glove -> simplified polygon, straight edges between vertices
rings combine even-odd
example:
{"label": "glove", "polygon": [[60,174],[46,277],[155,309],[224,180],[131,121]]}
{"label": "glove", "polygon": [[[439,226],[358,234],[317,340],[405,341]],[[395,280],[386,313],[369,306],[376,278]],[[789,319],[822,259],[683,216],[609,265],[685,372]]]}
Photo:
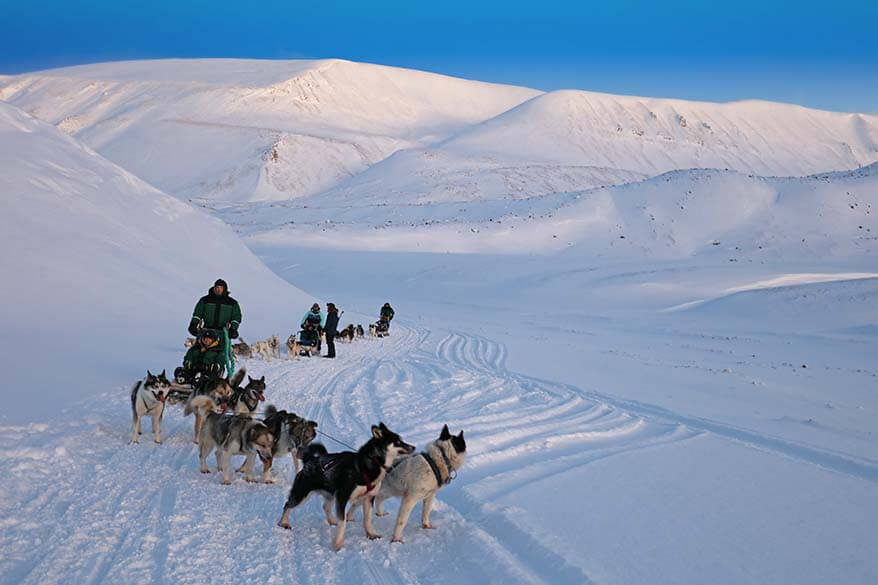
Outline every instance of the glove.
{"label": "glove", "polygon": [[238,332],[237,327],[230,327],[229,330],[229,336],[232,340],[238,338]]}
{"label": "glove", "polygon": [[189,324],[188,333],[194,337],[198,337],[198,322],[194,321]]}

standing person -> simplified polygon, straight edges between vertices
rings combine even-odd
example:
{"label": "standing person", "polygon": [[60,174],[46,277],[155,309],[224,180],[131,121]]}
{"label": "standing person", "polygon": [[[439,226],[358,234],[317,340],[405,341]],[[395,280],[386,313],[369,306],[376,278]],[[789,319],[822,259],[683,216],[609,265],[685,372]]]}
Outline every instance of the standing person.
{"label": "standing person", "polygon": [[302,331],[302,340],[305,341],[313,342],[318,351],[320,348],[320,334],[325,323],[325,316],[321,313],[319,303],[314,303],[309,311],[305,313],[300,323]]}
{"label": "standing person", "polygon": [[323,357],[332,358],[336,357],[334,338],[337,334],[337,330],[339,319],[338,311],[334,303],[327,303],[327,314],[324,326],[324,330],[326,337],[327,355]]}
{"label": "standing person", "polygon": [[389,330],[390,321],[394,318],[395,313],[388,301],[387,301],[380,309],[380,321],[385,323],[385,329]]}
{"label": "standing person", "polygon": [[188,330],[191,335],[197,336],[202,329],[227,330],[230,338],[234,339],[238,337],[238,329],[242,319],[241,310],[237,301],[229,295],[227,283],[222,279],[217,279],[212,287],[208,290],[208,294],[200,298],[195,307]]}

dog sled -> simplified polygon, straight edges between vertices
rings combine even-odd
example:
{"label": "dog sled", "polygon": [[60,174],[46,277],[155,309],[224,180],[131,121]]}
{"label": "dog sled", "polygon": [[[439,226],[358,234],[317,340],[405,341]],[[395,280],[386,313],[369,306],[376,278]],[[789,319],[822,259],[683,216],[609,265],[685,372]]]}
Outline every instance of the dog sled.
{"label": "dog sled", "polygon": [[379,338],[389,336],[389,321],[385,319],[381,319],[374,324],[375,336]]}

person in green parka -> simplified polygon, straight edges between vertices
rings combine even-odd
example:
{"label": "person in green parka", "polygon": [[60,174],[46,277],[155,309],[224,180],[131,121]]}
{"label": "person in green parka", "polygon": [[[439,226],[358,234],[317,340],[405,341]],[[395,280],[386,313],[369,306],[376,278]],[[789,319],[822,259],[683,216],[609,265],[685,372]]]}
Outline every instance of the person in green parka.
{"label": "person in green parka", "polygon": [[189,349],[184,357],[183,367],[185,377],[190,380],[198,371],[210,377],[220,377],[226,364],[227,355],[222,331],[226,330],[230,339],[238,338],[238,331],[242,318],[241,311],[237,301],[229,295],[227,283],[219,278],[203,297],[196,304],[188,330],[190,334],[198,337],[198,342]]}
{"label": "person in green parka", "polygon": [[192,335],[196,337],[201,329],[212,329],[219,330],[226,328],[231,339],[237,338],[242,317],[240,308],[237,301],[229,295],[227,283],[222,279],[218,279],[205,296],[201,297],[195,307],[188,331]]}
{"label": "person in green parka", "polygon": [[184,376],[187,381],[193,380],[196,373],[200,373],[208,378],[218,378],[222,375],[226,360],[222,340],[215,329],[204,329],[200,334],[198,340],[185,354],[183,364]]}

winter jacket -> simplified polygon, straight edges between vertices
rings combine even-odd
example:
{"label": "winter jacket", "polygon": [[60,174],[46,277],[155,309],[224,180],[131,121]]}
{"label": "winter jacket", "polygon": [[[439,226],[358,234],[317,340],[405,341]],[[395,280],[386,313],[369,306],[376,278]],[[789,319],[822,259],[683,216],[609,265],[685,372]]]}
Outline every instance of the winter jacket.
{"label": "winter jacket", "polygon": [[310,310],[305,313],[300,323],[300,327],[304,328],[306,325],[306,323],[310,323],[319,327],[319,328],[323,328],[325,323],[325,316],[320,312],[315,313]]}
{"label": "winter jacket", "polygon": [[339,316],[337,312],[330,311],[327,315],[325,321],[324,330],[327,336],[333,336],[337,335],[337,329],[339,321]]}
{"label": "winter jacket", "polygon": [[385,307],[383,305],[379,313],[381,318],[388,321],[392,320],[395,314],[394,310],[389,305]]}
{"label": "winter jacket", "polygon": [[230,338],[238,338],[238,328],[242,319],[241,311],[237,301],[230,297],[227,290],[221,295],[216,295],[212,288],[196,304],[189,327],[189,334],[198,335],[199,328],[214,329],[222,329],[228,326]]}

